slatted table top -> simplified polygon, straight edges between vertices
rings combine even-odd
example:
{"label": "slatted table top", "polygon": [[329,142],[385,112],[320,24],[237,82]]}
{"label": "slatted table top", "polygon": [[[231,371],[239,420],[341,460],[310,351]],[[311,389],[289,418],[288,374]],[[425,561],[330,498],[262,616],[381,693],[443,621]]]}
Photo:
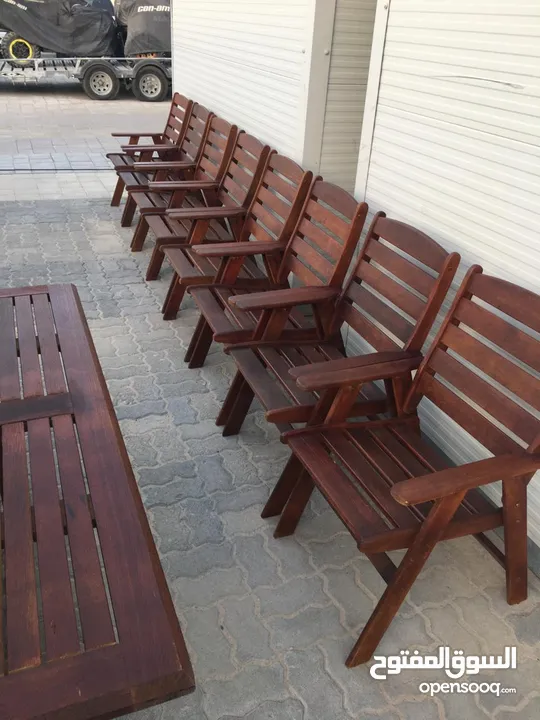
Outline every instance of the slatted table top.
{"label": "slatted table top", "polygon": [[0,720],[107,718],[194,689],[192,670],[120,431],[75,287],[66,285],[0,291],[0,401],[1,463],[0,467],[1,527],[4,545],[0,560]]}

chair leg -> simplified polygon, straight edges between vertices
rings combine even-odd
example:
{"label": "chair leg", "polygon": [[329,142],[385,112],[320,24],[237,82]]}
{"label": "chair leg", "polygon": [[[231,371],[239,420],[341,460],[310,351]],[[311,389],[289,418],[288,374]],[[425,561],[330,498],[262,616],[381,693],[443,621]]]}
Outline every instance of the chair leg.
{"label": "chair leg", "polygon": [[512,605],[524,601],[528,596],[527,527],[527,484],[521,477],[503,481],[503,507],[506,581],[507,593],[507,602]]}
{"label": "chair leg", "polygon": [[138,252],[142,250],[146,238],[149,230],[149,226],[147,221],[144,215],[140,215],[135,232],[132,239],[131,246],[131,252]]}
{"label": "chair leg", "polygon": [[119,206],[122,195],[124,190],[125,184],[123,180],[119,176],[117,182],[111,201],[111,206],[115,207]]}
{"label": "chair leg", "polygon": [[242,378],[243,382],[237,393],[235,402],[225,424],[222,432],[223,436],[229,436],[238,434],[246,417],[254,398],[254,393],[249,384]]}
{"label": "chair leg", "polygon": [[244,380],[242,373],[237,370],[221,409],[216,420],[216,425],[221,426],[225,425],[228,419],[236,401],[236,398]]}
{"label": "chair leg", "polygon": [[303,470],[285,506],[274,532],[274,537],[279,538],[288,536],[294,533],[295,530],[314,489],[314,485],[310,475],[306,470]]}
{"label": "chair leg", "polygon": [[346,661],[347,667],[351,668],[368,661],[372,656],[415,581],[436,544],[442,537],[449,523],[465,496],[465,492],[460,492],[437,501],[424,522],[392,578]]}
{"label": "chair leg", "polygon": [[130,227],[132,223],[134,214],[136,209],[136,203],[131,194],[128,195],[121,220],[121,227]]}
{"label": "chair leg", "polygon": [[203,365],[213,340],[213,331],[204,318],[201,316],[187,351],[185,358],[189,368],[198,368]]}
{"label": "chair leg", "polygon": [[184,357],[184,361],[189,363],[192,357],[195,350],[200,337],[203,332],[208,325],[203,315],[200,315],[189,345]]}
{"label": "chair leg", "polygon": [[281,514],[292,492],[293,492],[303,468],[301,463],[293,453],[290,458],[263,509],[261,516],[263,518],[273,517]]}
{"label": "chair leg", "polygon": [[165,256],[163,250],[163,246],[156,242],[147,270],[146,277],[148,281],[157,279],[162,266],[164,261]]}
{"label": "chair leg", "polygon": [[174,273],[167,295],[162,308],[164,320],[172,320],[176,318],[178,311],[186,290],[186,287],[181,282],[177,273]]}

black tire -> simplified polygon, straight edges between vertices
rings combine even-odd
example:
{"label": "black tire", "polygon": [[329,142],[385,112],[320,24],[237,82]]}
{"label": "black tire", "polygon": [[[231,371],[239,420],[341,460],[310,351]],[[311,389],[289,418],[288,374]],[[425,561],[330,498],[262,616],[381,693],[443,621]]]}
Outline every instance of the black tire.
{"label": "black tire", "polygon": [[24,67],[30,65],[33,60],[41,56],[41,47],[31,43],[15,32],[10,32],[5,34],[0,43],[0,52],[2,57],[11,62],[13,66]]}
{"label": "black tire", "polygon": [[152,65],[148,65],[138,70],[132,84],[132,91],[134,95],[138,100],[146,102],[158,102],[162,101],[167,97],[169,89],[169,82],[165,74],[159,67]]}
{"label": "black tire", "polygon": [[101,64],[96,63],[86,70],[82,79],[83,88],[88,97],[95,100],[114,100],[118,94],[120,87],[120,81],[116,76],[113,69],[105,64]]}

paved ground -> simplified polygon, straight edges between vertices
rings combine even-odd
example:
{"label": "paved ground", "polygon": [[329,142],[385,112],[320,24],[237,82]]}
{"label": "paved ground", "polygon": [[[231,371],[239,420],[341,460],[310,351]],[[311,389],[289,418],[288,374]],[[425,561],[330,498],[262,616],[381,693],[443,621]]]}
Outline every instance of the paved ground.
{"label": "paved ground", "polygon": [[[198,686],[196,694],[137,714],[136,720],[425,720],[531,719],[540,715],[540,582],[531,575],[531,599],[516,608],[505,603],[503,572],[478,544],[468,539],[439,546],[384,640],[379,652],[393,654],[404,648],[430,653],[442,644],[474,654],[500,654],[504,645],[517,645],[519,670],[468,678],[517,688],[516,695],[438,695],[432,698],[418,691],[421,682],[444,682],[448,678],[436,671],[407,671],[383,681],[372,680],[366,667],[346,671],[343,660],[381,593],[383,583],[321,499],[316,498],[293,539],[273,540],[273,522],[260,520],[259,511],[287,456],[286,450],[256,408],[239,437],[223,438],[213,422],[233,372],[229,360],[216,348],[203,370],[187,370],[182,358],[197,316],[190,305],[175,322],[164,323],[158,310],[168,282],[145,283],[142,273],[149,255],[129,253],[130,231],[119,228],[119,211],[108,204],[114,178],[106,171],[0,173],[0,286],[70,281],[79,287],[194,664]],[[1,129],[3,148],[14,147],[31,162],[35,141],[65,140],[68,154],[81,141],[108,148],[107,132],[122,127],[149,129],[161,125],[166,106],[148,106],[129,101],[91,103],[78,92],[26,92],[0,94],[0,112],[11,124]]]}

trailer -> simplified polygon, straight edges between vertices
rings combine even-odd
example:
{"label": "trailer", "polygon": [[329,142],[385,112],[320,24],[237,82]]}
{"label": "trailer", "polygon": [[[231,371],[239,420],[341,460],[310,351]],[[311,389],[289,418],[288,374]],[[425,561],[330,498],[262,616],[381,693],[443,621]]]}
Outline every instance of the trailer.
{"label": "trailer", "polygon": [[93,100],[113,100],[117,95],[122,85],[132,92],[138,100],[149,102],[157,102],[166,98],[170,91],[172,77],[171,58],[135,58],[95,57],[77,58],[41,57],[26,61],[24,66],[15,65],[12,61],[0,59],[0,76],[20,81],[44,79],[59,75],[80,81],[86,94]]}

